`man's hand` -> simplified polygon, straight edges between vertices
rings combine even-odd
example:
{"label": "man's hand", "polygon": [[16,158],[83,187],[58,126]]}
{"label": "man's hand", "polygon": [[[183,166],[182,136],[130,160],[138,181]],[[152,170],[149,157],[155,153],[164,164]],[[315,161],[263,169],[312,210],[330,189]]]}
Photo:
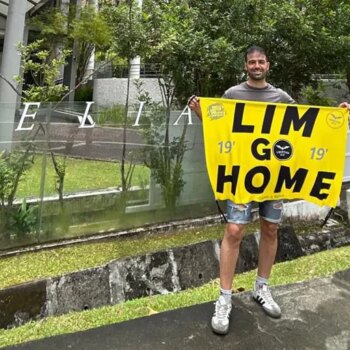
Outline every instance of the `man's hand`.
{"label": "man's hand", "polygon": [[346,102],[341,102],[343,103],[340,103],[338,107],[344,108],[348,108],[347,109],[350,113],[350,103]]}
{"label": "man's hand", "polygon": [[189,99],[187,103],[187,104],[191,110],[193,110],[195,112],[199,119],[202,119],[202,115],[201,111],[200,104],[198,97],[196,95],[192,95]]}

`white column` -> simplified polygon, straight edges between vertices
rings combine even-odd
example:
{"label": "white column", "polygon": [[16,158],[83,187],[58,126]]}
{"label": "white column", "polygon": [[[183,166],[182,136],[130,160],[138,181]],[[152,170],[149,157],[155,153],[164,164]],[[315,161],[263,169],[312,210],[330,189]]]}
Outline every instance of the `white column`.
{"label": "white column", "polygon": [[140,77],[140,64],[141,60],[140,56],[136,56],[136,57],[130,60],[130,69],[129,73],[130,79],[139,79]]}
{"label": "white column", "polygon": [[[25,18],[27,5],[27,1],[19,0],[11,0],[9,3],[3,51],[1,66],[1,74],[17,88],[17,84],[14,80],[14,76],[20,75],[20,67],[21,59],[17,47],[18,43],[23,42],[25,23]],[[18,96],[8,83],[2,79],[0,79],[0,149],[11,149],[12,136],[16,106]]]}
{"label": "white column", "polygon": [[[137,56],[130,60],[130,70],[129,75],[130,79],[139,79],[140,77],[140,66],[141,60],[140,56]],[[142,4],[143,0],[138,0],[138,6],[140,7],[140,11],[142,8]]]}

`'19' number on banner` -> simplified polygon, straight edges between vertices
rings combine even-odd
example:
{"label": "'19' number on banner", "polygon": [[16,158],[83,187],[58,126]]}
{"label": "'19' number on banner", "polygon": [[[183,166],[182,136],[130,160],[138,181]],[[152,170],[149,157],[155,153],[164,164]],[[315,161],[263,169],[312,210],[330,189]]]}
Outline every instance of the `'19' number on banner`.
{"label": "'19' number on banner", "polygon": [[233,141],[228,141],[224,142],[222,141],[218,143],[219,147],[219,151],[220,155],[222,153],[230,153],[235,142]]}
{"label": "'19' number on banner", "polygon": [[326,154],[328,150],[327,148],[318,148],[314,147],[312,148],[311,149],[311,159],[319,160],[323,159]]}

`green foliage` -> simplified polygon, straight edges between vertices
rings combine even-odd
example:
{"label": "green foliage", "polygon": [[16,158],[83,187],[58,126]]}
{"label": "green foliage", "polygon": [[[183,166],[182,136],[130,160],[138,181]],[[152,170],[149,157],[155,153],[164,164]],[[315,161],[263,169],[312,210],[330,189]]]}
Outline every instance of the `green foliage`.
{"label": "green foliage", "polygon": [[314,87],[310,85],[301,89],[301,96],[305,98],[309,104],[313,105],[324,106],[331,106],[335,104],[335,103],[334,99],[328,98],[325,94],[325,88],[323,83],[319,82],[316,87]]}
{"label": "green foliage", "polygon": [[[179,104],[183,105],[191,94],[195,93],[201,96],[220,96],[226,88],[235,83],[239,82],[243,67],[242,60],[242,46],[240,42],[236,45],[235,40],[241,36],[232,35],[232,29],[237,21],[236,16],[242,12],[239,8],[233,15],[234,6],[230,5],[219,10],[221,2],[209,3],[178,1],[173,1],[168,4],[162,3],[155,5],[153,1],[144,1],[144,16],[145,26],[149,34],[149,41],[154,46],[146,59],[159,64],[162,73],[162,77],[167,76],[174,86],[176,99]],[[235,21],[226,21],[228,15]],[[230,24],[224,28],[224,23]]]}
{"label": "green foliage", "polygon": [[[119,126],[123,126],[124,122],[125,110],[125,106],[121,105],[114,105],[114,106],[102,109],[103,110],[98,111],[96,118],[96,121],[98,125],[110,124],[112,125]],[[130,126],[132,125],[132,121],[131,118],[128,118],[127,125]]]}
{"label": "green foliage", "polygon": [[61,202],[61,207],[63,207],[63,198],[64,182],[66,174],[66,161],[67,157],[66,155],[62,157],[56,156],[52,151],[51,153],[51,157],[53,165],[55,170],[56,176],[56,184],[55,188],[59,196],[60,204]]}
{"label": "green foliage", "polygon": [[174,135],[175,131],[180,129],[180,126],[174,128],[171,124],[171,111],[170,107],[175,92],[171,82],[165,80],[159,81],[163,96],[163,100],[166,106],[162,106],[158,103],[153,102],[147,91],[144,91],[142,81],[135,81],[135,85],[138,93],[139,101],[145,102],[144,112],[147,116],[146,121],[141,125],[141,130],[147,145],[143,152],[142,159],[145,165],[151,169],[151,175],[161,187],[161,192],[166,208],[174,209],[184,186],[182,162],[187,149],[186,133],[187,127],[187,121],[185,121],[182,131],[179,135]]}
{"label": "green foliage", "polygon": [[[112,29],[112,38],[113,38],[111,50],[120,57],[128,61],[128,65],[130,65],[130,60],[136,56],[145,54],[149,46],[145,39],[143,26],[141,20],[141,11],[136,0],[122,2],[117,6],[112,5],[105,2],[101,12]],[[137,156],[132,150],[127,155],[126,143],[128,120],[129,98],[130,76],[127,82],[127,95],[125,105],[123,120],[122,145],[121,168],[121,178],[122,182],[121,191],[121,201],[117,205],[120,209],[126,201],[126,196],[130,186],[135,167],[134,162]],[[128,156],[129,165],[125,164]]]}
{"label": "green foliage", "polygon": [[22,57],[22,69],[24,78],[17,78],[17,80],[23,83],[23,101],[34,102],[59,101],[67,91],[67,87],[61,84],[57,84],[61,69],[66,64],[66,60],[72,50],[65,48],[69,46],[68,36],[67,17],[59,10],[55,8],[50,8],[41,12],[37,15],[31,18],[29,23],[34,32],[32,32],[32,42],[27,45],[19,44],[18,49]]}
{"label": "green foliage", "polygon": [[350,38],[348,34],[350,30],[349,20],[345,19],[350,17],[350,4],[344,2],[309,0],[294,1],[284,0],[280,1],[272,0],[265,1],[253,0],[192,1],[178,0],[167,3],[145,0],[143,4],[143,18],[147,39],[152,48],[145,59],[161,64],[163,73],[171,76],[175,87],[178,100],[182,105],[193,92],[201,96],[221,96],[225,89],[241,81],[244,75],[243,55],[247,47],[253,44],[265,47],[271,59],[271,69],[269,79],[272,83],[289,91],[296,99],[300,94],[302,87],[311,84],[313,74],[318,74],[350,71],[349,66]]}
{"label": "green foliage", "polygon": [[[350,13],[350,3],[324,0],[277,1],[237,0],[208,1],[204,2],[179,0],[169,2],[144,0],[141,12],[136,0],[119,2],[109,1],[101,2],[101,14],[96,14],[88,7],[82,9],[80,19],[75,19],[69,27],[69,37],[101,47],[104,55],[111,50],[117,54],[120,60],[127,59],[140,55],[144,60],[160,64],[163,76],[167,75],[174,84],[177,100],[182,105],[193,92],[203,96],[221,96],[226,88],[241,81],[244,75],[243,56],[245,49],[252,44],[262,45],[268,50],[271,62],[270,82],[289,91],[294,97],[298,97],[303,86],[311,85],[313,74],[331,73],[335,72],[349,75],[350,25],[348,20]],[[61,37],[64,30],[62,15],[58,13],[50,13],[51,21],[42,19],[42,25],[35,24],[47,37],[54,35]],[[47,28],[50,21],[53,28]]]}
{"label": "green foliage", "polygon": [[34,153],[31,152],[31,147],[29,146],[26,151],[23,152],[15,150],[7,154],[3,152],[0,155],[0,232],[6,236],[11,232],[22,234],[26,232],[32,228],[34,223],[32,220],[34,213],[32,209],[28,211],[25,204],[22,203],[22,206],[19,211],[15,211],[14,206],[18,186],[23,177],[33,164],[34,158]]}
{"label": "green foliage", "polygon": [[76,86],[82,81],[85,75],[89,60],[94,50],[101,50],[106,51],[110,45],[111,41],[111,36],[110,27],[106,22],[103,16],[99,13],[91,6],[86,5],[82,7],[68,6],[64,11],[50,8],[41,12],[30,20],[30,24],[35,31],[33,36],[35,40],[26,47],[21,44],[20,51],[25,62],[23,65],[24,73],[31,77],[32,81],[29,86],[24,89],[25,100],[38,101],[56,101],[61,99],[63,95],[67,92],[67,88],[60,84],[55,84],[58,78],[61,67],[65,64],[71,53],[73,46],[75,50],[74,53],[77,64]]}
{"label": "green foliage", "polygon": [[0,207],[12,207],[16,194],[17,189],[20,181],[25,174],[31,167],[33,163],[35,155],[28,148],[25,152],[17,151],[15,150],[7,154],[3,152],[0,155]]}
{"label": "green foliage", "polygon": [[24,198],[21,205],[16,209],[12,210],[10,218],[10,223],[12,234],[16,234],[18,238],[22,238],[27,234],[32,233],[36,231],[38,227],[39,218],[38,211],[38,205],[28,205]]}
{"label": "green foliage", "polygon": [[155,103],[151,103],[147,115],[148,122],[142,125],[142,132],[146,141],[147,146],[143,153],[143,160],[145,165],[151,169],[151,174],[161,186],[161,191],[164,202],[167,208],[174,208],[184,186],[182,162],[187,148],[187,143],[185,139],[186,134],[187,124],[184,125],[180,136],[170,136],[169,111],[165,108],[160,106]]}
{"label": "green foliage", "polygon": [[93,89],[90,85],[86,84],[82,84],[75,92],[75,101],[92,101],[93,99]]}
{"label": "green foliage", "polygon": [[272,63],[270,75],[270,80],[276,85],[289,91],[297,99],[303,86],[311,85],[313,79],[313,74],[320,74],[338,72],[347,64],[350,46],[348,33],[345,40],[344,34],[349,32],[349,26],[346,22],[344,15],[349,16],[349,6],[342,2],[324,0],[280,1],[273,1],[259,2],[255,12],[256,21],[252,29],[262,37],[257,41],[268,50]]}
{"label": "green foliage", "polygon": [[89,61],[94,50],[107,50],[111,44],[111,31],[110,27],[101,14],[95,10],[95,8],[91,6],[86,6],[81,9],[79,16],[73,20],[71,24],[69,37],[77,42],[78,47],[77,66],[77,72],[76,83],[83,81]]}
{"label": "green foliage", "polygon": [[22,44],[19,44],[18,49],[22,58],[22,69],[24,74],[29,74],[32,80],[32,83],[26,84],[24,78],[17,77],[17,81],[24,83],[23,98],[24,101],[35,102],[40,102],[57,101],[61,99],[67,90],[67,87],[61,84],[56,83],[59,72],[69,53],[67,50],[62,50],[56,57],[52,57],[52,52],[44,48],[43,49],[44,41],[42,40],[37,40],[26,46]]}
{"label": "green foliage", "polygon": [[[66,193],[117,187],[121,186],[120,169],[120,164],[107,161],[88,160],[72,158],[66,158],[66,172],[64,188]],[[18,188],[17,195],[18,198],[33,197],[37,197],[39,193],[40,183],[42,168],[42,157],[37,154],[33,165],[26,173]],[[53,195],[57,192],[56,188],[57,182],[57,175],[52,162],[48,162],[46,170],[45,195]],[[139,186],[141,181],[149,185],[149,170],[144,165],[136,164],[135,171],[136,181],[131,184],[134,186]]]}
{"label": "green foliage", "polygon": [[144,90],[142,81],[138,79],[137,79],[133,82],[137,92],[138,96],[138,101],[143,102],[145,102],[147,106],[148,105],[152,103],[152,99],[149,94],[149,92]]}
{"label": "green foliage", "polygon": [[111,48],[119,57],[130,59],[139,55],[144,56],[150,47],[143,24],[140,8],[135,0],[121,2],[117,7],[111,4],[107,4],[101,8],[101,13],[109,24],[112,29],[112,44]]}
{"label": "green foliage", "polygon": [[44,47],[49,50],[58,45],[63,45],[63,46],[67,44],[67,36],[68,32],[67,21],[67,17],[63,12],[56,8],[48,8],[47,10],[43,11],[36,15],[30,18],[29,24],[34,31],[36,36],[43,41]]}
{"label": "green foliage", "polygon": [[110,27],[106,21],[105,21],[103,16],[98,13],[92,6],[84,6],[81,10],[79,17],[73,20],[72,25],[70,36],[76,40],[83,42],[89,43],[95,46],[99,49],[103,49],[108,47],[111,42],[111,38]]}
{"label": "green foliage", "polygon": [[[63,234],[69,229],[69,216],[68,216],[64,205],[64,201],[63,197],[64,193],[64,186],[66,174],[66,164],[67,156],[65,155],[62,157],[58,156],[51,152],[51,157],[54,168],[56,175],[56,182],[55,189],[58,195],[60,206],[59,222],[59,226]],[[52,232],[47,232],[50,233]]]}

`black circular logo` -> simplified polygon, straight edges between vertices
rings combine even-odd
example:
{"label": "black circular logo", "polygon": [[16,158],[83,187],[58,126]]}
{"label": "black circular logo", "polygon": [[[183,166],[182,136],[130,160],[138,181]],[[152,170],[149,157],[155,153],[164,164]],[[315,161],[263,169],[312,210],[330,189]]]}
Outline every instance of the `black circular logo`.
{"label": "black circular logo", "polygon": [[287,160],[291,158],[293,151],[293,149],[291,143],[285,140],[278,140],[273,146],[273,153],[276,158],[280,160]]}

